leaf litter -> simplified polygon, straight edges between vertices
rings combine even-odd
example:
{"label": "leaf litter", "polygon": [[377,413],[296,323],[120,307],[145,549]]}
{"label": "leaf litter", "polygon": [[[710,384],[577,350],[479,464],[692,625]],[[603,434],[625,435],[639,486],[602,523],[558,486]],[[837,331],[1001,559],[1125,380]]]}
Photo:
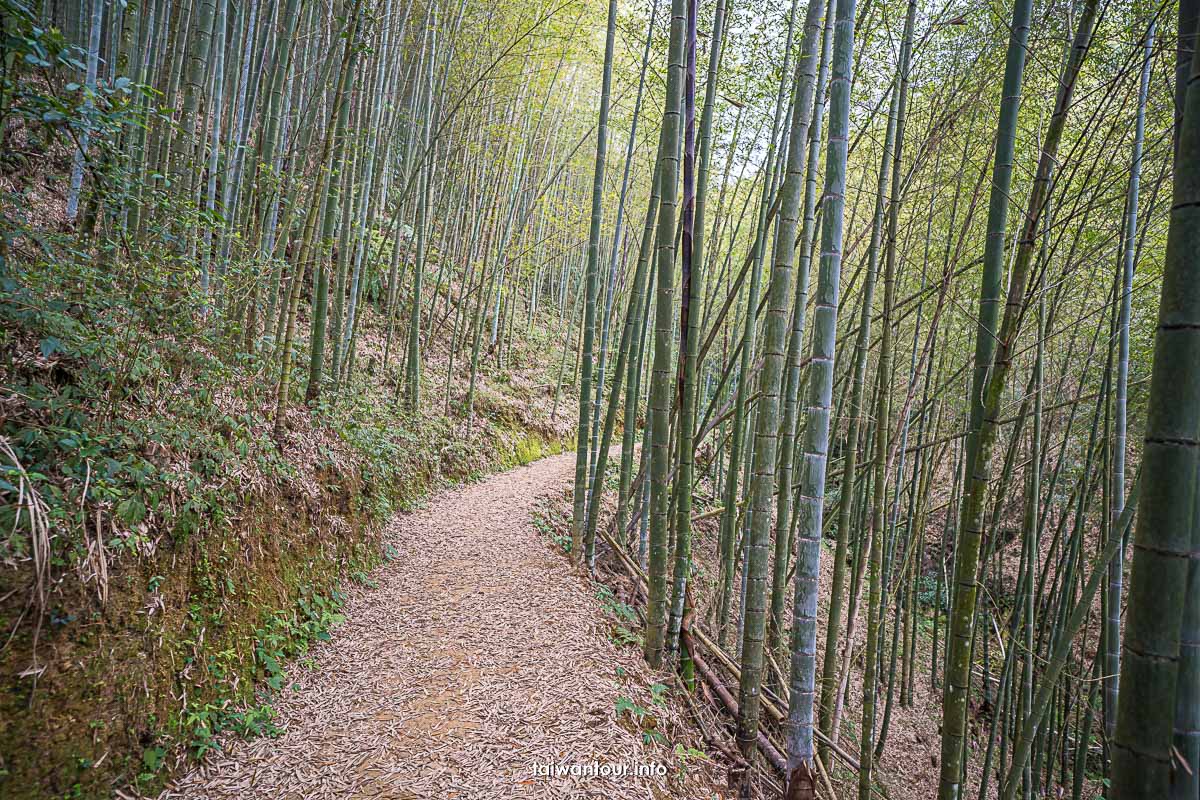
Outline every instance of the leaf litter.
{"label": "leaf litter", "polygon": [[[614,644],[593,587],[567,568],[561,553],[535,532],[530,519],[536,503],[569,483],[575,455],[567,453],[449,491],[418,512],[395,516],[385,536],[396,556],[370,575],[375,588],[352,587],[345,609],[346,621],[296,671],[275,704],[279,738],[227,739],[203,763],[164,791],[159,800],[183,798],[464,798],[619,798],[724,798],[716,762],[689,759],[684,770],[673,747],[700,748],[702,741],[682,702],[650,690],[670,677],[648,669],[636,648]],[[628,770],[626,774],[555,774],[555,767],[576,765]],[[622,699],[649,711],[638,721],[616,711]],[[641,765],[663,765],[665,774],[635,775]]]}

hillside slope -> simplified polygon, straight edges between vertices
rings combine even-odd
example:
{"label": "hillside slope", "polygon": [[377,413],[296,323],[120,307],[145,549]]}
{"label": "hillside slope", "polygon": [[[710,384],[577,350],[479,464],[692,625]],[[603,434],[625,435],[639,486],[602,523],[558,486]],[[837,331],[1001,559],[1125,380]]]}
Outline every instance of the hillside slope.
{"label": "hillside slope", "polygon": [[[287,662],[329,634],[348,589],[384,558],[380,525],[444,484],[466,481],[558,450],[569,427],[553,411],[557,362],[547,344],[553,319],[540,320],[507,354],[504,369],[493,355],[483,362],[472,415],[464,410],[465,374],[452,377],[450,412],[414,415],[396,398],[397,365],[381,366],[387,326],[372,309],[366,313],[360,364],[348,387],[312,407],[290,407],[282,442],[271,437],[273,398],[263,387],[268,355],[231,358],[226,342],[188,327],[203,311],[194,307],[168,317],[128,308],[100,291],[80,296],[69,282],[6,286],[0,364],[3,452],[0,488],[9,504],[21,497],[39,511],[34,538],[12,529],[10,504],[0,583],[0,613],[7,644],[0,653],[0,793],[7,797],[100,796],[125,785],[148,791],[184,756],[205,754],[223,730],[256,735],[273,732],[271,697],[286,683]],[[447,327],[430,344],[429,364],[445,366]],[[428,407],[446,409],[444,376]],[[571,386],[558,401],[569,404]]]}

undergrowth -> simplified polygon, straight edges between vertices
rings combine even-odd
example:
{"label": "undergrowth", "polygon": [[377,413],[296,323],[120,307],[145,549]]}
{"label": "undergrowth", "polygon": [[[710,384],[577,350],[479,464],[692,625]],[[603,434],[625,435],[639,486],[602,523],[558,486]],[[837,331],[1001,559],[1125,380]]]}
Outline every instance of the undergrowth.
{"label": "undergrowth", "polygon": [[[46,253],[0,275],[0,537],[0,623],[7,644],[0,651],[0,797],[107,797],[116,786],[151,792],[182,762],[219,746],[223,734],[276,735],[271,698],[287,686],[287,663],[323,640],[341,619],[341,581],[348,576],[369,584],[368,571],[386,556],[379,525],[396,511],[412,507],[441,482],[472,479],[496,468],[526,463],[561,448],[556,437],[528,429],[519,419],[481,419],[465,430],[461,419],[439,415],[411,418],[395,395],[393,377],[366,360],[343,392],[325,392],[320,403],[306,407],[296,386],[282,443],[270,435],[278,366],[269,340],[247,354],[236,330],[213,331],[204,297],[177,274],[182,267],[168,254],[146,254],[115,269],[64,248],[64,240],[43,242]],[[481,391],[481,402],[503,403],[508,383]]]}

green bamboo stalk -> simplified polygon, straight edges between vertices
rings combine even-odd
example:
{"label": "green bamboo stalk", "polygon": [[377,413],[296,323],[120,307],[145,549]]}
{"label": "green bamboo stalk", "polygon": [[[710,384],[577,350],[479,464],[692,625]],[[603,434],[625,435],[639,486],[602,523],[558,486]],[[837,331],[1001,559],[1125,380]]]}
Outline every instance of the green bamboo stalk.
{"label": "green bamboo stalk", "polygon": [[[329,171],[334,143],[332,127],[323,138],[322,151],[318,163],[325,166],[319,170],[309,205],[302,242],[295,265],[284,316],[285,320],[284,334],[280,342],[281,365],[276,394],[273,433],[276,442],[282,442],[284,431],[284,414],[290,398],[294,340],[297,311],[306,265],[313,256],[315,238],[318,218],[321,214],[321,204],[328,187]],[[354,13],[350,14],[333,101],[333,108],[339,115],[342,104],[346,103],[351,78],[361,4],[364,0],[355,0]]]}
{"label": "green bamboo stalk", "polygon": [[1195,512],[1200,475],[1200,319],[1200,267],[1193,238],[1200,224],[1200,60],[1193,57],[1187,84],[1175,162],[1174,185],[1141,467],[1147,496],[1138,515],[1122,656],[1116,733],[1112,751],[1112,796],[1117,800],[1168,796],[1175,766],[1172,717],[1163,710],[1176,707],[1180,693],[1182,630],[1186,609],[1195,605],[1200,592],[1194,587],[1190,565],[1200,529]]}
{"label": "green bamboo stalk", "polygon": [[[1004,240],[1007,224],[1014,147],[1032,5],[1031,0],[1015,0],[1008,47],[994,157],[974,361],[974,373],[969,399],[969,432],[965,452],[967,487],[972,486],[984,412],[982,395],[992,367],[1004,268]],[[941,773],[939,783],[939,800],[959,800],[961,795],[962,749],[966,734],[967,693],[969,674],[969,647],[975,614],[975,580],[979,534],[968,531],[973,507],[976,516],[982,511],[982,492],[972,492],[968,489],[961,505],[958,546],[955,551],[954,593],[946,645],[947,661],[943,698]],[[976,554],[965,553],[973,542]]]}
{"label": "green bamboo stalk", "polygon": [[717,81],[724,16],[724,0],[718,0],[709,55],[708,77],[700,130],[699,175],[696,168],[695,89],[696,8],[693,0],[688,5],[688,39],[685,90],[684,207],[682,212],[680,330],[682,339],[679,356],[680,408],[678,421],[679,459],[674,487],[676,547],[667,646],[670,652],[677,651],[685,606],[686,588],[691,568],[691,518],[694,474],[697,389],[699,358],[700,314],[704,281],[703,252],[695,247],[697,240],[703,245],[704,199],[707,183],[707,162]]}
{"label": "green bamboo stalk", "polygon": [[571,561],[578,565],[582,558],[586,521],[590,420],[593,400],[593,342],[595,330],[603,195],[607,148],[609,108],[610,103],[617,6],[616,0],[609,0],[606,33],[605,55],[603,71],[591,205],[584,301],[582,360],[580,376],[580,407],[576,446],[576,457],[571,534]]}
{"label": "green bamboo stalk", "polygon": [[[426,159],[420,167],[421,172],[418,193],[418,237],[410,304],[409,334],[407,347],[405,391],[407,405],[410,412],[417,413],[421,408],[421,311],[423,278],[426,267],[426,253],[428,234],[432,160]],[[426,70],[422,107],[424,116],[421,135],[421,143],[424,150],[429,151],[431,147],[431,131],[433,124],[432,92],[434,55],[437,49],[437,21],[436,10],[431,7],[429,23],[426,32],[427,43]]]}
{"label": "green bamboo stalk", "polygon": [[183,92],[183,101],[179,125],[182,136],[173,153],[173,173],[176,185],[183,187],[181,195],[185,202],[194,202],[198,171],[194,162],[197,140],[195,128],[197,115],[209,72],[208,59],[216,12],[216,0],[198,0],[195,28],[191,39]]}
{"label": "green bamboo stalk", "polygon": [[656,239],[657,277],[652,372],[650,383],[650,423],[652,433],[649,492],[648,600],[643,653],[652,667],[660,667],[664,648],[667,618],[667,563],[670,450],[669,418],[670,414],[672,358],[676,199],[680,157],[680,116],[684,77],[684,56],[686,33],[686,0],[672,0],[666,98],[659,144],[660,205]]}
{"label": "green bamboo stalk", "polygon": [[842,257],[847,157],[856,5],[855,0],[837,0],[829,97],[829,131],[822,213],[821,251],[816,288],[811,361],[797,505],[799,551],[795,576],[794,622],[791,647],[790,696],[786,733],[788,775],[785,796],[792,800],[815,796],[813,736],[815,685],[816,617],[826,468],[828,452]]}
{"label": "green bamboo stalk", "polygon": [[[685,607],[686,589],[691,567],[691,518],[694,453],[694,424],[696,397],[696,353],[698,345],[698,317],[702,279],[697,279],[693,248],[694,239],[696,168],[695,95],[697,20],[697,0],[687,0],[683,116],[684,131],[683,168],[683,201],[680,216],[680,342],[676,383],[679,414],[672,432],[676,439],[677,460],[671,511],[674,563],[665,650],[673,654],[678,648],[680,630]],[[685,652],[681,668],[687,686],[692,687],[694,676],[690,653]]]}
{"label": "green bamboo stalk", "polygon": [[868,566],[869,586],[866,662],[864,676],[859,774],[859,800],[870,800],[876,747],[875,730],[877,674],[885,606],[884,595],[885,576],[880,574],[885,568],[883,561],[891,454],[888,440],[891,432],[890,410],[893,346],[892,310],[895,303],[898,217],[901,199],[903,140],[906,114],[909,71],[916,6],[915,0],[910,0],[907,9],[897,74],[898,86],[893,105],[891,147],[885,143],[884,164],[890,160],[891,182],[887,215],[887,241],[884,270],[884,306],[880,324],[881,334],[877,370],[880,382],[874,416],[875,436],[874,491],[870,520],[871,554]]}
{"label": "green bamboo stalk", "polygon": [[[1124,508],[1127,417],[1127,393],[1129,366],[1131,305],[1135,259],[1140,181],[1145,122],[1156,20],[1152,18],[1145,35],[1127,199],[1125,238],[1120,265],[1122,285],[1118,326],[1118,367],[1114,401],[1114,435],[1112,455],[1111,495],[1111,517],[1115,520]],[[1120,549],[1110,567],[1108,583],[1108,612],[1105,619],[1104,640],[1104,721],[1106,738],[1111,739],[1115,736],[1120,667],[1121,605],[1124,577],[1124,552]]]}
{"label": "green bamboo stalk", "polygon": [[[319,400],[322,389],[328,310],[328,270],[324,254],[332,250],[335,229],[339,221],[339,190],[346,185],[345,164],[345,154],[348,142],[347,129],[350,117],[351,103],[344,99],[339,105],[335,122],[331,133],[334,143],[332,159],[329,165],[328,191],[326,196],[320,249],[315,267],[316,277],[316,286],[313,304],[313,314],[308,381],[305,396],[306,402],[313,404]],[[342,215],[341,220],[345,227],[349,227],[349,219]],[[348,66],[352,72],[354,67],[353,59]]]}
{"label": "green bamboo stalk", "polygon": [[[823,6],[822,0],[810,0],[806,14],[801,56],[793,79],[792,114],[784,176],[780,188],[780,208],[775,235],[775,257],[771,272],[763,340],[763,365],[761,369],[756,424],[747,567],[747,583],[739,697],[738,744],[745,759],[750,762],[757,748],[758,723],[768,596],[767,566],[772,524],[772,505],[778,459],[779,403],[788,335],[788,314],[792,297],[791,281],[801,203],[808,134],[816,76],[819,21]],[[785,520],[776,533],[776,541],[786,539],[788,528]],[[750,797],[749,778],[743,780],[741,797]],[[785,564],[790,550],[777,549],[777,555]],[[780,495],[790,495],[790,489],[784,486]]]}
{"label": "green bamboo stalk", "polygon": [[[782,403],[783,415],[778,434],[776,476],[775,483],[778,488],[775,521],[775,540],[771,581],[768,633],[768,651],[782,662],[784,655],[783,615],[785,588],[792,549],[791,539],[793,438],[798,407],[800,344],[802,338],[809,276],[803,262],[792,302],[792,320],[788,333]],[[817,145],[811,136],[818,79],[818,52],[824,53],[821,31],[826,28],[821,17],[829,5],[819,0],[810,0],[806,13],[794,87],[792,125],[774,245],[776,270],[784,263],[790,272],[795,260],[795,244],[801,220],[801,206],[807,170],[813,163],[807,150]]]}

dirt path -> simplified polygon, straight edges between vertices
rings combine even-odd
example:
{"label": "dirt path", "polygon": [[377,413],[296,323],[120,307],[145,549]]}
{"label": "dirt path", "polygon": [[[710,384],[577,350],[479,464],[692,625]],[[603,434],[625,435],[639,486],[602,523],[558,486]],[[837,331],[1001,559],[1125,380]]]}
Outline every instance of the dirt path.
{"label": "dirt path", "polygon": [[[635,777],[635,766],[661,762],[674,772],[668,747],[644,743],[641,733],[618,724],[613,709],[618,696],[630,692],[630,673],[645,676],[634,651],[610,643],[597,601],[533,527],[530,515],[540,498],[569,485],[575,456],[566,453],[440,495],[421,511],[396,517],[387,535],[398,556],[371,575],[378,588],[354,591],[332,641],[315,649],[307,669],[296,666],[288,688],[275,704],[282,737],[234,742],[164,794],[162,798],[656,798],[682,795],[664,777]],[[629,770],[625,776],[539,775],[534,765],[593,764]]]}

